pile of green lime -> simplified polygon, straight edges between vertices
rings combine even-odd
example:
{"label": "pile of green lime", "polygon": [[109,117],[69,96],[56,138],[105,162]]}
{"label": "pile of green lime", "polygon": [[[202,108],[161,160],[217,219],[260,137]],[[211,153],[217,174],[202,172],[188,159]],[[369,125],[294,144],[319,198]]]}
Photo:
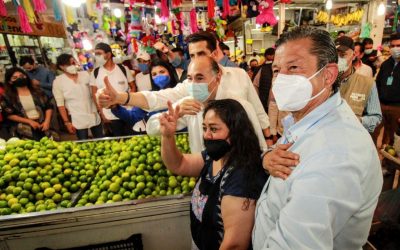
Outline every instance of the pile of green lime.
{"label": "pile of green lime", "polygon": [[[39,141],[20,140],[14,141],[6,146],[5,150],[0,150],[0,215],[5,215],[58,209],[74,206],[83,206],[178,194],[186,194],[191,192],[195,184],[195,178],[176,176],[166,169],[162,162],[160,154],[160,137],[136,136],[126,140],[112,140],[80,143],[70,142],[56,142],[46,138]],[[181,152],[185,153],[189,152],[188,139],[187,134],[180,134],[175,137],[177,145]],[[72,198],[75,194],[85,191],[75,203]]]}

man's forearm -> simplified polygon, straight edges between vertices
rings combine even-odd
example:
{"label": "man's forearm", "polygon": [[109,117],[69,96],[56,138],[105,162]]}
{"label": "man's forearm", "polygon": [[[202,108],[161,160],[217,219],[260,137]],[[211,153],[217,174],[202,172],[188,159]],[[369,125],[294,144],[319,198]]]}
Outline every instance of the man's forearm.
{"label": "man's forearm", "polygon": [[64,123],[70,122],[69,121],[69,120],[67,112],[65,106],[59,106],[58,109]]}
{"label": "man's forearm", "polygon": [[[122,92],[124,93],[118,93],[117,100],[117,104],[122,105],[132,106],[141,108],[142,109],[147,110],[149,109],[149,105],[145,96],[141,93],[140,92],[130,93]],[[126,101],[128,100],[128,93],[129,95],[129,101],[126,105]]]}

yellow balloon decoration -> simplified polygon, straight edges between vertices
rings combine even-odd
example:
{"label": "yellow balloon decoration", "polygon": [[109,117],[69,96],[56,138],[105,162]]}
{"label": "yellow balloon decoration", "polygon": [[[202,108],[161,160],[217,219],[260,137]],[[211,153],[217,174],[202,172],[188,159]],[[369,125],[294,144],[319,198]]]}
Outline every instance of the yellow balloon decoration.
{"label": "yellow balloon decoration", "polygon": [[67,22],[68,24],[72,24],[76,22],[75,21],[72,8],[64,5],[65,11]]}
{"label": "yellow balloon decoration", "polygon": [[23,0],[23,2],[22,3],[28,17],[28,19],[30,23],[34,23],[36,19],[33,8],[31,4],[30,0]]}

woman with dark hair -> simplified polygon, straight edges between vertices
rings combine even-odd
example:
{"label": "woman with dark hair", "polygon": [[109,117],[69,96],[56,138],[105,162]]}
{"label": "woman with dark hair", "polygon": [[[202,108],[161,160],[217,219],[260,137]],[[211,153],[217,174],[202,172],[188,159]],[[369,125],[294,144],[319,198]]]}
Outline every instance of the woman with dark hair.
{"label": "woman with dark hair", "polygon": [[18,137],[40,140],[50,128],[50,124],[52,113],[52,106],[47,96],[39,88],[32,85],[31,80],[25,71],[16,67],[14,67],[6,71],[5,78],[5,94],[2,99],[1,104],[3,110],[7,116],[7,119],[13,122],[12,130]]}
{"label": "woman with dark hair", "polygon": [[[157,59],[152,60],[149,68],[151,81],[152,91],[157,91],[163,89],[176,87],[177,80],[174,74],[174,70],[170,67],[169,63],[168,63],[156,58]],[[150,116],[161,111],[151,112],[149,113],[137,107],[135,107],[129,110],[122,106],[118,105],[111,109],[112,113],[117,117],[132,126],[134,131],[137,132],[142,133],[146,131],[146,123]]]}
{"label": "woman with dark hair", "polygon": [[251,234],[254,222],[255,204],[268,177],[263,170],[260,156],[261,152],[257,136],[249,119],[246,112],[239,102],[231,99],[209,101],[204,111],[203,134],[205,149],[202,153],[192,154],[181,154],[176,145],[174,136],[179,115],[179,106],[174,110],[169,102],[169,112],[164,113],[160,118],[161,140],[161,152],[163,161],[169,170],[178,175],[199,177],[193,192],[190,213],[192,238],[196,246],[200,249],[229,249],[233,247],[237,249],[251,249]]}
{"label": "woman with dark hair", "polygon": [[90,75],[85,71],[81,71],[74,57],[70,54],[62,54],[57,57],[57,68],[64,73],[56,77],[53,84],[53,93],[59,111],[64,124],[67,130],[71,134],[76,134],[79,140],[83,140],[88,139],[89,132],[88,131],[90,128],[93,138],[99,138],[103,137],[103,129],[100,116],[96,108],[96,105],[91,97],[90,86]]}

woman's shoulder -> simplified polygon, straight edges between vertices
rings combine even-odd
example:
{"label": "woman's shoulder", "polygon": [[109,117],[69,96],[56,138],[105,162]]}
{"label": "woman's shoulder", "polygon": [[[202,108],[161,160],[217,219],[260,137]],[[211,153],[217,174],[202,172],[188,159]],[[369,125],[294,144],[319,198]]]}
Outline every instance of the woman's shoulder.
{"label": "woman's shoulder", "polygon": [[[260,171],[254,176],[252,180],[248,180],[248,175],[245,168],[238,168],[230,167],[224,175],[222,181],[222,195],[230,195],[234,196],[239,197],[254,199],[258,199],[261,191],[268,177],[264,170],[263,172],[261,165],[260,167]],[[252,182],[253,185],[249,185],[249,181]]]}

